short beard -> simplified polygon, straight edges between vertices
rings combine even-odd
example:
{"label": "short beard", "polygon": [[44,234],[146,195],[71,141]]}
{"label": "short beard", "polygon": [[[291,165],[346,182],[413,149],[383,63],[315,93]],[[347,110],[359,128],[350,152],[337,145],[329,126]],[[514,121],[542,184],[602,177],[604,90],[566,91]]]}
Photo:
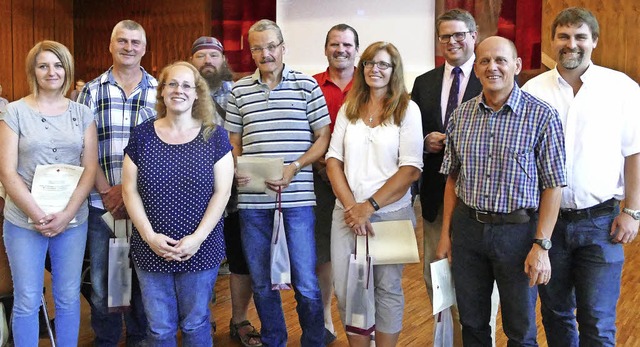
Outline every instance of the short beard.
{"label": "short beard", "polygon": [[221,86],[224,81],[233,81],[233,76],[232,72],[225,61],[218,70],[217,68],[214,72],[201,72],[202,77],[204,78],[210,88],[211,92],[216,92]]}
{"label": "short beard", "polygon": [[572,70],[577,68],[582,65],[584,58],[583,52],[577,52],[579,53],[577,58],[565,58],[563,54],[561,52],[560,59],[560,63],[563,67],[564,68],[568,70]]}

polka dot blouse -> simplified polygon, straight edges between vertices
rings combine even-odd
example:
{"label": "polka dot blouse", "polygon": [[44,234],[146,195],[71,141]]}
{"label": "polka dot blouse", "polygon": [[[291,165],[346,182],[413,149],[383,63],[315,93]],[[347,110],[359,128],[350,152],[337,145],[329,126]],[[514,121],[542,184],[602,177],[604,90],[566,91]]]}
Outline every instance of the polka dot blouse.
{"label": "polka dot blouse", "polygon": [[[158,137],[154,128],[154,120],[150,120],[134,128],[125,151],[136,165],[138,169],[137,186],[148,218],[155,232],[164,234],[176,240],[193,233],[203,217],[214,190],[215,179],[213,170],[215,163],[231,150],[227,133],[223,128],[217,127],[208,140],[204,140],[203,131],[192,141],[182,144],[167,144]],[[132,256],[137,265],[144,271],[170,273],[206,270],[218,266],[225,254],[223,234],[223,217],[221,219],[194,256],[185,262],[167,261],[154,253],[135,228],[131,240]]]}

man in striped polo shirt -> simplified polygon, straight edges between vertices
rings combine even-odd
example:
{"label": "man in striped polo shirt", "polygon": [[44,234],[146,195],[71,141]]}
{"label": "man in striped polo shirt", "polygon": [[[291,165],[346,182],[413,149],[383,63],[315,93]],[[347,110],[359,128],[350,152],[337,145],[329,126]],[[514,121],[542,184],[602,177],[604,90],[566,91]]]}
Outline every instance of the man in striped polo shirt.
{"label": "man in striped polo shirt", "polygon": [[[282,188],[282,208],[291,264],[292,280],[298,305],[297,309],[302,330],[301,346],[323,346],[324,336],[323,306],[315,269],[316,263],[314,233],[315,218],[313,208],[315,201],[311,165],[326,152],[330,138],[330,120],[324,97],[316,81],[311,77],[292,70],[282,62],[286,50],[281,31],[277,24],[269,20],[259,20],[249,30],[248,39],[252,56],[257,68],[255,73],[238,81],[234,87],[228,101],[225,128],[229,130],[234,156],[284,157],[285,166],[282,179],[266,182],[268,187],[275,191]],[[287,332],[279,292],[271,290],[270,265],[270,242],[272,233],[275,199],[264,193],[240,193],[239,204],[242,242],[251,276],[255,303],[261,322],[262,343],[266,346],[286,346]],[[239,186],[247,184],[247,177],[236,175]]]}

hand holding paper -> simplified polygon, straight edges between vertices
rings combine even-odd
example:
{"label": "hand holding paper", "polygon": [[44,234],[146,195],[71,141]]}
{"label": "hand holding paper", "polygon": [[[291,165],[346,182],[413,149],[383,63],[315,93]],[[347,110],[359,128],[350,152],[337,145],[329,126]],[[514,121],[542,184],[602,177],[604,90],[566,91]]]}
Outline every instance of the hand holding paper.
{"label": "hand holding paper", "polygon": [[[387,221],[371,223],[374,233],[369,238],[369,251],[374,265],[412,263],[420,263],[414,228],[411,220],[399,220],[397,221]],[[365,237],[357,237],[358,248],[365,247]]]}
{"label": "hand holding paper", "polygon": [[283,165],[284,161],[283,158],[248,157],[245,156],[239,156],[237,159],[237,177],[240,184],[241,179],[247,184],[242,186],[239,184],[238,189],[239,193],[266,193],[268,188],[266,182],[268,180],[279,180],[283,178]]}
{"label": "hand holding paper", "polygon": [[449,262],[447,258],[435,261],[430,264],[432,277],[433,294],[433,298],[432,302],[433,306],[433,313],[435,314],[451,306],[456,303],[454,284]]}

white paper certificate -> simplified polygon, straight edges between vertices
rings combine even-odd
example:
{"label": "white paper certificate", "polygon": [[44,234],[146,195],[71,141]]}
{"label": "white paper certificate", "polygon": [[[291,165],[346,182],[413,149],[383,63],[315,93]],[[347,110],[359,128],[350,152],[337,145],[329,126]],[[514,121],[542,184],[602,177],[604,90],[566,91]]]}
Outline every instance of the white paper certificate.
{"label": "white paper certificate", "polygon": [[284,162],[283,158],[250,157],[240,156],[237,159],[237,171],[245,175],[249,175],[251,179],[248,185],[242,187],[238,187],[238,191],[242,193],[268,193],[269,190],[264,180],[280,180],[283,176]]}
{"label": "white paper certificate", "polygon": [[434,315],[443,310],[455,304],[456,301],[454,285],[450,265],[447,258],[444,258],[430,263],[433,291],[433,298],[432,302],[433,306],[433,313]]}
{"label": "white paper certificate", "polygon": [[[47,214],[57,213],[63,210],[67,205],[73,193],[77,186],[84,169],[83,167],[63,164],[53,164],[51,165],[38,165],[36,168],[32,185],[31,193],[38,206]],[[29,223],[34,223],[30,218]],[[75,222],[74,218],[71,222]]]}

